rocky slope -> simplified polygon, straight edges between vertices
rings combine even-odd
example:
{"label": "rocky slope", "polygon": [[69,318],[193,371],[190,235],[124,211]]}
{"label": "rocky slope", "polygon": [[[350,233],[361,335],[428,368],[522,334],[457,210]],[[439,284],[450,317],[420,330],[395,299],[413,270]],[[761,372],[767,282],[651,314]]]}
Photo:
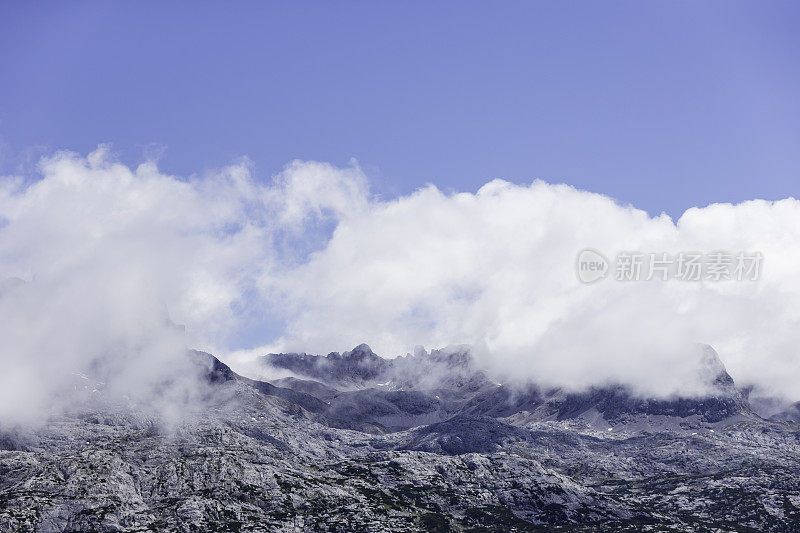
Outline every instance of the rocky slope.
{"label": "rocky slope", "polygon": [[92,394],[35,429],[0,427],[0,531],[797,531],[800,524],[800,428],[791,418],[767,421],[755,415],[717,359],[709,360],[711,392],[704,398],[639,399],[622,386],[579,392],[499,385],[474,368],[465,350],[417,354],[392,360],[381,359],[364,345],[349,352],[324,356],[285,354],[267,356],[264,362],[295,374],[271,384],[242,377],[209,354],[190,353],[201,382],[199,395],[176,416],[150,406]]}

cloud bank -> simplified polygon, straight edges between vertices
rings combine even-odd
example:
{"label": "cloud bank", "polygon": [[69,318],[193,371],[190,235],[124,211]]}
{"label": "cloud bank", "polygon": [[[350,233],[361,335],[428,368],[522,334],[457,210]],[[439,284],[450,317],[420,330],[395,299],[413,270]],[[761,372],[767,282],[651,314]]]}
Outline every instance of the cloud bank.
{"label": "cloud bank", "polygon": [[[315,162],[292,162],[267,183],[256,179],[247,161],[204,176],[183,178],[162,174],[151,161],[133,169],[116,162],[103,147],[85,157],[61,152],[41,161],[39,177],[0,177],[0,280],[0,364],[0,420],[17,409],[9,405],[35,406],[46,403],[72,372],[98,372],[121,391],[142,388],[188,345],[241,358],[244,338],[256,354],[271,351],[339,352],[366,341],[381,355],[402,355],[420,343],[430,347],[467,343],[481,363],[511,377],[576,388],[607,382],[625,382],[646,394],[691,393],[697,366],[695,342],[712,344],[738,382],[799,400],[800,283],[795,271],[800,262],[800,204],[793,199],[715,205],[688,210],[676,223],[665,215],[653,217],[602,195],[538,181],[522,186],[495,179],[474,193],[445,193],[431,185],[407,196],[386,200],[371,196],[366,178],[355,163],[346,169]],[[576,253],[588,246],[612,257],[619,252],[760,251],[764,256],[761,279],[753,282],[603,281],[588,286],[579,282],[575,270]]]}

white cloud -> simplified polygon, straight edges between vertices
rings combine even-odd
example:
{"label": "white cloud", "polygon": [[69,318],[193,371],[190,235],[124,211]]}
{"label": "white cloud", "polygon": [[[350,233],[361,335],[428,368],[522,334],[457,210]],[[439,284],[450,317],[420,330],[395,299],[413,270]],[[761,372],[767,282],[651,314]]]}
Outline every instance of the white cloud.
{"label": "white cloud", "polygon": [[[319,352],[342,348],[367,340],[382,354],[404,353],[419,343],[435,347],[455,343],[471,343],[485,363],[511,376],[576,387],[609,381],[623,381],[649,394],[697,391],[697,341],[715,346],[739,382],[759,385],[796,398],[795,384],[800,375],[797,349],[800,339],[796,322],[800,306],[800,287],[792,267],[800,261],[800,206],[793,198],[775,203],[759,201],[689,210],[675,225],[667,215],[653,218],[636,208],[619,206],[607,197],[540,181],[526,187],[494,180],[474,194],[445,195],[432,186],[390,202],[372,202],[369,210],[341,221],[327,246],[305,264],[271,279],[290,318],[285,336],[271,348]],[[730,250],[762,252],[766,258],[761,282],[694,283],[681,281],[625,283],[608,280],[589,286],[579,283],[574,268],[578,250],[593,247],[612,257],[621,251],[665,252]]]}
{"label": "white cloud", "polygon": [[[337,170],[325,165],[291,164],[269,187],[253,181],[247,161],[208,176],[186,180],[159,173],[151,162],[132,169],[113,161],[103,146],[85,158],[63,152],[41,161],[41,179],[30,181],[4,177],[0,184],[0,280],[20,278],[26,283],[10,283],[0,296],[0,365],[0,419],[40,412],[47,403],[74,384],[73,372],[93,373],[108,381],[107,388],[126,394],[139,390],[143,396],[186,345],[222,348],[244,323],[263,307],[255,283],[277,266],[275,238],[298,241],[305,236],[294,227],[301,223],[310,226],[346,209],[352,190],[364,185],[357,168]],[[343,189],[341,195],[330,193],[331,200],[309,198],[305,181],[322,191]],[[187,325],[187,339],[173,324]],[[280,234],[292,226],[289,237]]]}
{"label": "white cloud", "polygon": [[[515,377],[577,387],[604,381],[623,381],[651,394],[691,389],[697,360],[691,347],[696,341],[713,344],[739,382],[756,384],[797,399],[800,287],[794,269],[800,262],[800,205],[794,199],[692,208],[677,222],[618,205],[605,196],[542,182],[519,186],[495,179],[476,193],[445,194],[431,185],[405,197],[384,201],[369,196],[367,180],[355,164],[343,170],[324,163],[292,162],[268,184],[258,183],[247,161],[208,176],[184,179],[162,174],[151,162],[132,169],[114,162],[103,147],[85,158],[62,152],[41,162],[41,178],[31,182],[9,177],[0,179],[0,279],[17,278],[27,281],[0,293],[0,364],[0,420],[24,404],[33,410],[68,382],[69,373],[101,364],[122,392],[149,382],[187,344],[220,352],[241,344],[241,332],[263,329],[262,349],[328,352],[367,342],[383,355],[401,355],[420,343],[430,347],[469,342],[484,363]],[[764,255],[763,280],[754,283],[620,282],[605,280],[592,285],[580,284],[574,272],[576,253],[587,246],[613,257],[618,251],[761,251]],[[187,325],[185,340],[168,321]]]}

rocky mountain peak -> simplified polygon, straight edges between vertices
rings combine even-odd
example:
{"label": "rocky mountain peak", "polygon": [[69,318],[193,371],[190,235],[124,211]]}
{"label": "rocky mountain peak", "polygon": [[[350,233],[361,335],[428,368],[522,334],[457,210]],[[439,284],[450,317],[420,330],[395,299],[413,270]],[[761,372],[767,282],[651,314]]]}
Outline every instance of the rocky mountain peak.
{"label": "rocky mountain peak", "polygon": [[342,353],[333,352],[325,356],[302,354],[269,354],[263,358],[263,364],[272,367],[291,371],[299,377],[315,379],[324,383],[349,385],[358,384],[374,380],[384,373],[390,365],[388,361],[375,354],[367,344],[360,344],[350,351]]}
{"label": "rocky mountain peak", "polygon": [[362,343],[351,350],[340,354],[335,352],[331,354],[329,354],[328,359],[337,359],[353,361],[365,361],[381,359],[380,357],[373,352],[369,345]]}
{"label": "rocky mountain peak", "polygon": [[701,350],[700,365],[701,378],[707,383],[717,386],[734,386],[734,380],[727,371],[717,352],[709,344],[700,345]]}

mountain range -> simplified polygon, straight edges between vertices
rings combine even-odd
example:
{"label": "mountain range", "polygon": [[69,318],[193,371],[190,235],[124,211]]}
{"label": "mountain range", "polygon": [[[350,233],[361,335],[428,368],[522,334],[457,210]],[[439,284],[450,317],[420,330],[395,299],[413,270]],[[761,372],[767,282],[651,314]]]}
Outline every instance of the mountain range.
{"label": "mountain range", "polygon": [[467,346],[384,359],[363,344],[348,352],[324,355],[268,354],[257,360],[264,374],[289,376],[267,381],[241,376],[211,354],[192,350],[186,357],[198,383],[194,398],[175,413],[153,405],[104,396],[85,376],[79,379],[75,390],[85,390],[82,399],[35,428],[0,427],[0,531],[780,531],[797,531],[800,526],[800,431],[797,405],[766,418],[759,415],[709,346],[700,353],[707,393],[699,397],[644,398],[620,383],[580,390],[502,383],[476,365]]}

